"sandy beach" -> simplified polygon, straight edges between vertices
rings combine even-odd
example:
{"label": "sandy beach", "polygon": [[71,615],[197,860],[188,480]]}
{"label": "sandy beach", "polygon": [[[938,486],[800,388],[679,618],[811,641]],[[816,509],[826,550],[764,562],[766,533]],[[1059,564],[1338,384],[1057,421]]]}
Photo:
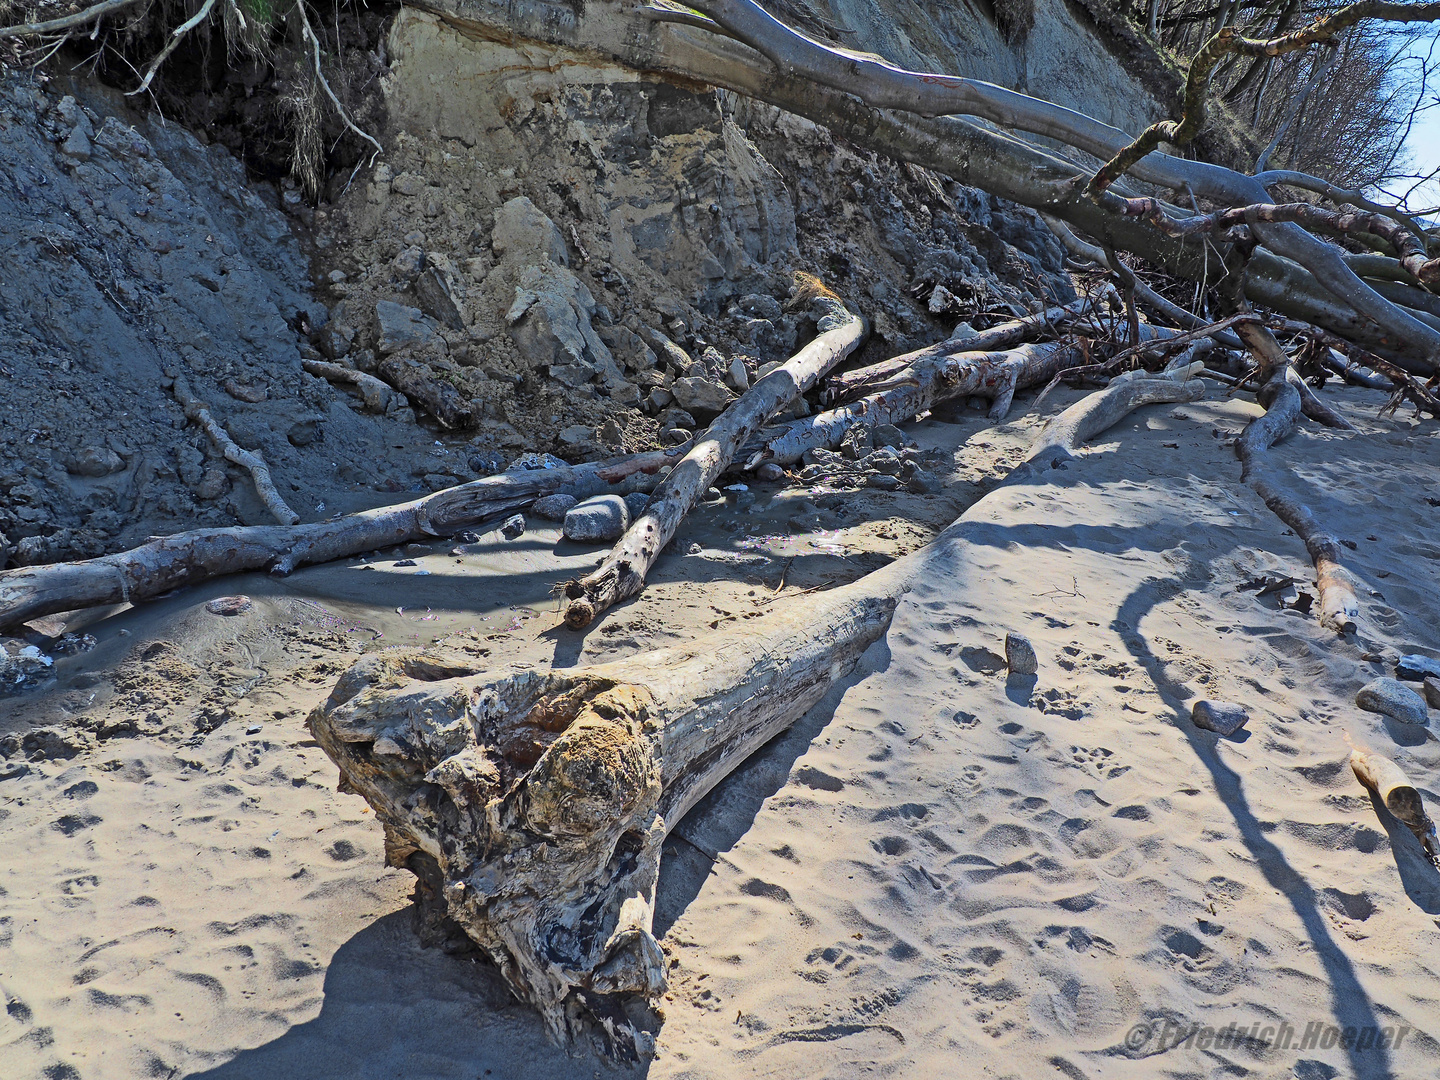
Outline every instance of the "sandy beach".
{"label": "sandy beach", "polygon": [[[1266,573],[1314,580],[1303,548],[1244,486],[1229,444],[1257,407],[1222,397],[1137,412],[1044,482],[1004,488],[969,511],[856,673],[707,797],[667,840],[655,927],[671,965],[656,1058],[634,1071],[651,1077],[1048,1076],[1423,1077],[1440,1067],[1433,954],[1440,932],[1440,877],[1407,831],[1373,803],[1348,770],[1349,740],[1394,758],[1431,799],[1439,757],[1431,732],[1356,709],[1355,692],[1403,653],[1440,654],[1440,587],[1429,493],[1440,491],[1440,445],[1431,426],[1374,417],[1382,394],[1331,397],[1361,430],[1348,438],[1307,425],[1276,449],[1290,485],[1347,541],[1362,603],[1362,633],[1348,641],[1240,585]],[[305,715],[363,652],[430,641],[492,662],[568,666],[684,641],[857,576],[917,547],[978,498],[1020,457],[1040,422],[1030,413],[1001,428],[925,421],[908,432],[924,448],[944,448],[947,487],[940,497],[766,489],[754,507],[698,510],[644,595],[579,636],[563,629],[550,585],[599,557],[543,529],[314,568],[280,581],[256,575],[213,582],[88,624],[96,650],[58,661],[53,686],[0,703],[3,732],[56,731],[4,763],[0,880],[0,1073],[7,1077],[578,1077],[628,1075],[584,1047],[558,1048],[486,965],[418,946],[407,909],[411,875],[382,867],[382,833],[361,798],[335,793],[336,771],[305,730]],[[1252,719],[1226,739],[1190,723],[1196,698],[1243,702]],[[1038,677],[1007,676],[1001,655],[1007,630],[1027,634],[1040,657]],[[210,598],[248,594],[252,611],[229,619],[205,611]],[[1342,1046],[1344,1027],[1392,1033],[1385,1048]],[[1264,1046],[1261,1030],[1293,1027],[1293,1047]]]}

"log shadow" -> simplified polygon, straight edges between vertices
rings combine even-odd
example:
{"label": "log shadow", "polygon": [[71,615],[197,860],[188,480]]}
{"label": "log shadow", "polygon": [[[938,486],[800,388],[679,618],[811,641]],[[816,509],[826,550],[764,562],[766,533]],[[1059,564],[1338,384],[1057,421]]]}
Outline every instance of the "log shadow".
{"label": "log shadow", "polygon": [[1419,841],[1409,829],[1392,814],[1374,792],[1369,792],[1372,808],[1387,834],[1405,894],[1423,911],[1432,915],[1440,914],[1440,872],[1425,853]]}
{"label": "log shadow", "polygon": [[[654,936],[662,939],[699,893],[711,871],[713,863],[740,841],[751,827],[766,800],[780,791],[789,780],[795,764],[832,719],[845,693],[858,682],[889,667],[891,656],[885,637],[868,648],[852,673],[832,685],[824,698],[787,729],[774,737],[715,787],[671,831],[663,850],[653,924]],[[808,770],[816,775],[803,781],[813,787],[844,783],[815,770]]]}
{"label": "log shadow", "polygon": [[359,1078],[463,1077],[478,1080],[589,1080],[600,1070],[618,1080],[645,1077],[649,1063],[623,1068],[604,1062],[588,1049],[572,1055],[549,1041],[535,1011],[513,998],[494,969],[482,962],[449,956],[439,948],[425,949],[418,943],[409,908],[380,918],[346,941],[330,960],[324,980],[324,1002],[316,1018],[293,1027],[266,1044],[241,1051],[220,1066],[188,1075],[194,1080],[352,1080]]}
{"label": "log shadow", "polygon": [[[1330,927],[1310,883],[1290,865],[1281,849],[1266,835],[1266,825],[1257,818],[1245,794],[1243,780],[1217,753],[1217,741],[1192,723],[1183,703],[1191,693],[1167,674],[1165,661],[1156,655],[1138,633],[1132,632],[1150,611],[1187,590],[1184,582],[1149,582],[1122,601],[1111,626],[1173,713],[1173,725],[1186,737],[1197,760],[1209,772],[1215,791],[1231,814],[1245,846],[1267,882],[1286,898],[1298,918],[1331,986],[1332,1014],[1338,1026],[1377,1029],[1382,1025],[1349,957],[1331,936]],[[1377,1048],[1362,1050],[1346,1047],[1351,1075],[1359,1080],[1396,1080],[1387,1050]],[[1386,822],[1399,863],[1395,830]],[[1414,843],[1407,829],[1395,821],[1394,825]]]}

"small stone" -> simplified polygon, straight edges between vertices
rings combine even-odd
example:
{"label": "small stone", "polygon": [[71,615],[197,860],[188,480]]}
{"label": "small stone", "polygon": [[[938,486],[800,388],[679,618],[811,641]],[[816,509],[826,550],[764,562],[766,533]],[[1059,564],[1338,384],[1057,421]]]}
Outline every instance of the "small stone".
{"label": "small stone", "polygon": [[206,501],[212,501],[221,497],[230,489],[230,480],[222,469],[213,466],[204,471],[195,489],[196,498]]}
{"label": "small stone", "polygon": [[676,427],[693,429],[698,425],[693,415],[681,408],[676,407],[667,409],[657,418],[663,427]]}
{"label": "small stone", "polygon": [[1440,678],[1428,677],[1423,681],[1423,690],[1425,699],[1430,707],[1440,709]]}
{"label": "small stone", "polygon": [[864,459],[863,463],[866,468],[879,473],[894,476],[900,472],[902,465],[900,458],[888,446],[875,450]]}
{"label": "small stone", "polygon": [[1424,699],[1413,690],[1394,679],[1380,678],[1369,683],[1356,694],[1356,705],[1362,709],[1387,715],[1401,723],[1425,725],[1428,721],[1428,711]]}
{"label": "small stone", "polygon": [[886,447],[899,450],[906,445],[906,439],[904,433],[895,425],[885,424],[875,428],[873,432],[873,443],[875,447]]}
{"label": "small stone", "polygon": [[418,565],[415,559],[401,559],[392,563],[392,567],[410,567]]}
{"label": "small stone", "polygon": [[287,439],[294,447],[303,448],[323,439],[323,430],[318,421],[312,418],[298,422],[290,427],[287,432]]}
{"label": "small stone", "polygon": [[410,197],[419,195],[424,189],[426,185],[425,178],[416,174],[408,172],[403,172],[391,181],[391,188],[395,193]]}
{"label": "small stone", "polygon": [[472,472],[480,476],[488,476],[504,471],[505,464],[503,455],[496,451],[488,451],[474,454],[468,457],[467,463]]}
{"label": "small stone", "polygon": [[617,495],[600,495],[579,503],[566,513],[562,532],[567,539],[583,543],[612,542],[622,536],[629,525],[630,515],[624,499]]}
{"label": "small stone", "polygon": [[940,492],[943,486],[938,476],[934,473],[927,470],[916,468],[906,482],[906,486],[909,491],[916,494],[934,494]]}
{"label": "small stone", "polygon": [[735,397],[727,387],[715,380],[702,377],[690,377],[676,380],[670,389],[680,407],[688,411],[695,410],[712,413],[718,413],[724,410]]}
{"label": "small stone", "polygon": [[1208,700],[1198,700],[1192,708],[1192,722],[1198,727],[1213,731],[1223,736],[1229,736],[1246,724],[1249,718],[1248,711],[1241,705],[1228,702]]}
{"label": "small stone", "polygon": [[847,430],[841,440],[840,452],[848,460],[855,461],[864,458],[873,448],[873,433],[869,427],[862,425],[856,425]]}
{"label": "small stone", "polygon": [[535,516],[552,521],[563,521],[567,513],[577,505],[578,501],[575,497],[567,494],[560,493],[543,497],[537,500],[532,504],[531,511]]}
{"label": "small stone", "polygon": [[682,428],[676,427],[672,427],[666,429],[661,432],[661,441],[672,445],[678,445],[687,441],[691,438],[693,433]]}
{"label": "small stone", "polygon": [[378,301],[374,307],[379,328],[378,348],[382,355],[388,355],[404,347],[412,345],[425,345],[435,340],[435,332],[432,324],[419,309],[388,301]]}
{"label": "small stone", "polygon": [[880,473],[874,473],[867,477],[866,482],[867,486],[876,489],[886,491],[896,491],[900,488],[901,483],[897,476]]}
{"label": "small stone", "polygon": [[1440,678],[1440,661],[1419,654],[1403,655],[1395,665],[1396,679],[1412,682],[1420,682],[1429,677]]}
{"label": "small stone", "polygon": [[517,513],[506,519],[500,528],[501,535],[508,540],[514,540],[524,533],[526,526],[524,515]]}
{"label": "small stone", "polygon": [[773,462],[766,462],[758,467],[755,471],[755,475],[759,480],[767,482],[777,482],[785,479],[786,473],[783,467]]}
{"label": "small stone", "polygon": [[623,497],[632,521],[643,513],[650,500],[649,494],[644,492],[633,492]]}
{"label": "small stone", "polygon": [[712,486],[707,489],[703,497],[703,501],[711,502],[723,499],[723,492],[717,487]]}
{"label": "small stone", "polygon": [[1010,673],[1024,675],[1038,673],[1038,663],[1033,644],[1024,636],[1011,632],[1006,634],[1005,645],[1007,663]]}
{"label": "small stone", "polygon": [[743,312],[753,317],[768,320],[779,320],[782,315],[782,306],[775,298],[762,294],[748,294],[740,298],[738,305]]}
{"label": "small stone", "polygon": [[252,602],[248,596],[242,595],[233,595],[215,598],[205,604],[205,608],[209,613],[225,616],[237,616],[249,612],[253,606]]}
{"label": "small stone", "polygon": [[114,451],[101,447],[85,447],[66,462],[66,470],[73,474],[99,478],[121,471],[125,468],[124,461]]}
{"label": "small stone", "polygon": [[733,389],[742,392],[749,389],[749,378],[743,360],[739,355],[729,361],[726,380]]}
{"label": "small stone", "polygon": [[268,399],[268,390],[262,387],[251,386],[239,383],[236,379],[230,378],[225,381],[223,388],[232,398],[248,403],[259,403]]}
{"label": "small stone", "polygon": [[253,735],[260,734],[264,728],[259,724],[252,724],[246,727],[246,735]]}
{"label": "small stone", "polygon": [[590,428],[583,425],[572,425],[564,428],[559,432],[558,438],[565,445],[577,446],[593,441],[593,434]]}

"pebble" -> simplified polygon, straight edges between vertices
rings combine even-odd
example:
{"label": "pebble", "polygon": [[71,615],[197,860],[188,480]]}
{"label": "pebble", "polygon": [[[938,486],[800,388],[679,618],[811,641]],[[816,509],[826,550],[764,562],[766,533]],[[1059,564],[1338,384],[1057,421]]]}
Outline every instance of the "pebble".
{"label": "pebble", "polygon": [[629,525],[629,512],[624,499],[617,495],[600,495],[579,503],[566,513],[564,518],[563,533],[568,540],[584,543],[611,542],[621,537]]}
{"label": "pebble", "polygon": [[500,528],[501,535],[507,540],[514,540],[524,533],[526,526],[526,520],[522,514],[517,513],[506,519]]}
{"label": "pebble", "polygon": [[938,476],[933,472],[922,469],[916,469],[906,483],[907,490],[917,494],[934,494],[940,492],[943,486]]}
{"label": "pebble", "polygon": [[401,559],[392,563],[392,567],[408,567],[417,565],[416,561],[412,559]]}
{"label": "pebble", "polygon": [[242,595],[227,596],[217,597],[206,603],[205,608],[209,613],[225,616],[236,616],[249,612],[253,606],[252,602],[248,596]]}
{"label": "pebble", "polygon": [[1249,718],[1248,711],[1241,705],[1229,702],[1208,700],[1198,700],[1192,708],[1192,721],[1198,727],[1215,732],[1223,736],[1231,735],[1245,725]]}
{"label": "pebble", "polygon": [[1413,690],[1394,679],[1380,678],[1369,683],[1357,693],[1356,704],[1362,709],[1387,715],[1400,722],[1424,725],[1428,720],[1428,711],[1424,699]]}
{"label": "pebble", "polygon": [[563,521],[567,513],[577,505],[578,501],[575,497],[568,494],[559,493],[546,496],[536,500],[532,505],[532,513],[536,516],[546,520]]}
{"label": "pebble", "polygon": [[786,475],[784,468],[775,462],[766,462],[758,467],[755,471],[756,479],[766,482],[777,482],[783,480]]}
{"label": "pebble", "polygon": [[868,487],[886,491],[895,491],[900,488],[901,483],[898,477],[881,473],[876,473],[868,476],[866,482]]}
{"label": "pebble", "polygon": [[1007,663],[1011,674],[1036,674],[1038,670],[1038,660],[1033,646],[1027,637],[1012,632],[1006,634],[1005,647]]}
{"label": "pebble", "polygon": [[1429,677],[1440,678],[1440,662],[1432,658],[1417,654],[1403,655],[1395,665],[1396,679],[1412,682],[1420,682]]}
{"label": "pebble", "polygon": [[633,492],[624,496],[625,503],[632,521],[643,513],[650,500],[649,494],[642,492]]}

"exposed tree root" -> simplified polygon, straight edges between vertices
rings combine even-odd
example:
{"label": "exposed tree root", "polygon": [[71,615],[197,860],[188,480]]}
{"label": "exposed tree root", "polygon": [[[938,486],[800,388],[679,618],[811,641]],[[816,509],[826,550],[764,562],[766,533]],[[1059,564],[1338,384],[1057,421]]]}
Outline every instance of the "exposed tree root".
{"label": "exposed tree root", "polygon": [[569,601],[564,620],[573,629],[582,629],[607,608],[640,592],[649,570],[688,513],[732,461],[737,450],[784,406],[814,386],[820,378],[861,344],[865,335],[865,323],[829,291],[820,291],[810,302],[820,334],[780,367],[761,378],[697,438],[691,450],[656,491],[650,503],[595,571],[564,586]]}
{"label": "exposed tree root", "polygon": [[299,516],[288,506],[276,487],[262,455],[259,451],[246,451],[240,448],[210,413],[206,404],[194,396],[184,375],[174,379],[173,392],[188,419],[198,424],[226,459],[244,468],[250,473],[258,495],[269,513],[283,525],[290,526],[299,522]]}
{"label": "exposed tree root", "polygon": [[387,414],[401,403],[402,397],[384,381],[366,373],[334,363],[304,359],[301,363],[305,371],[333,382],[349,383],[357,388],[367,408],[376,413]]}

